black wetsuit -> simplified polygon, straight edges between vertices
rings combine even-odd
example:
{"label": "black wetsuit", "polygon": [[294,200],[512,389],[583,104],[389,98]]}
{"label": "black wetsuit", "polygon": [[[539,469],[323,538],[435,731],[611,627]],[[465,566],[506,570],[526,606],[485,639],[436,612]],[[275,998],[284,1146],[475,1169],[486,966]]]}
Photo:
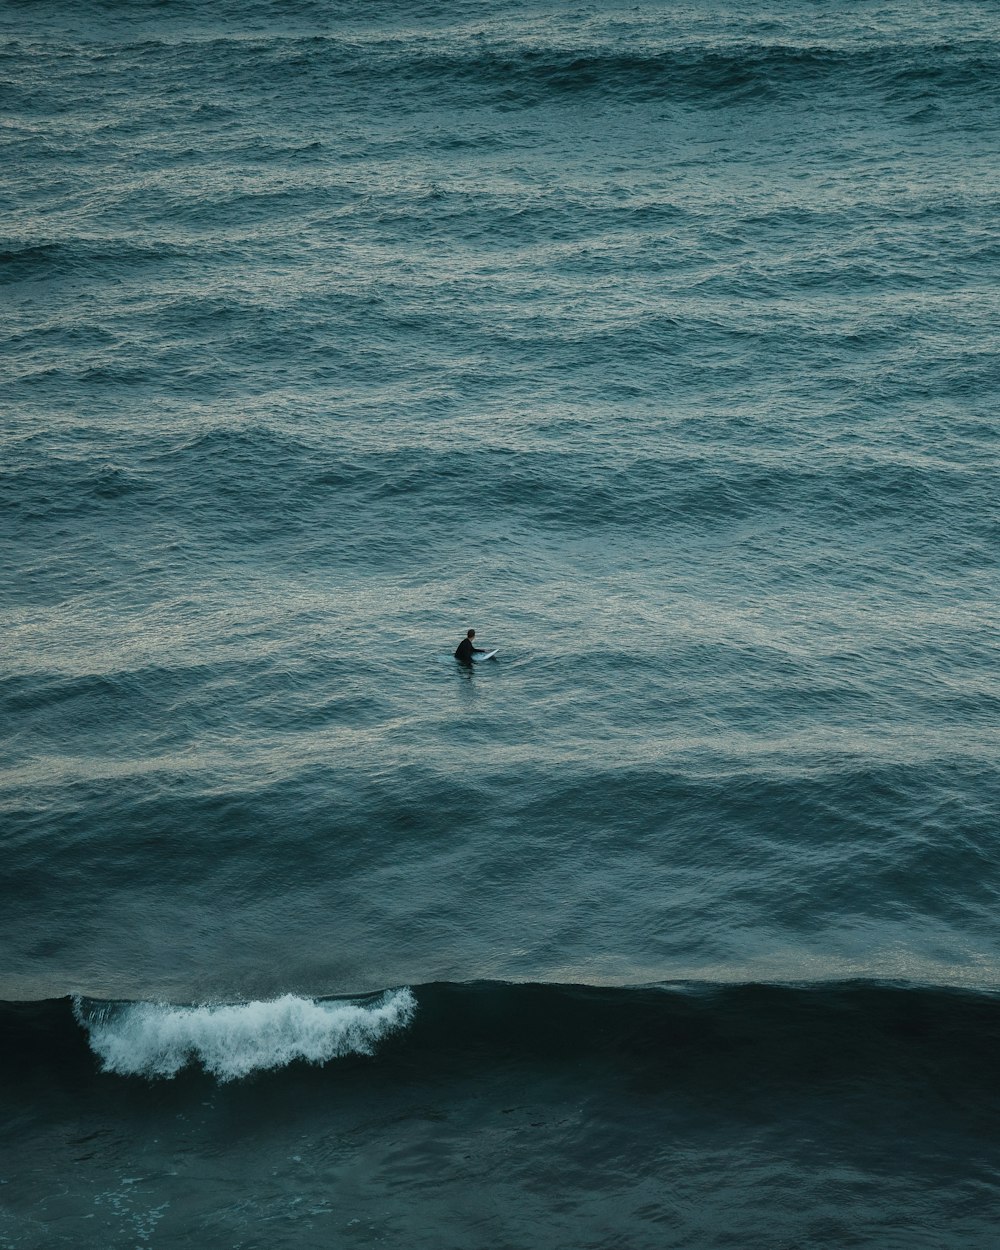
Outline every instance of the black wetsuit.
{"label": "black wetsuit", "polygon": [[475,653],[484,653],[484,649],[475,647],[467,636],[460,643],[454,652],[455,658],[462,662],[467,664],[472,662],[472,655]]}

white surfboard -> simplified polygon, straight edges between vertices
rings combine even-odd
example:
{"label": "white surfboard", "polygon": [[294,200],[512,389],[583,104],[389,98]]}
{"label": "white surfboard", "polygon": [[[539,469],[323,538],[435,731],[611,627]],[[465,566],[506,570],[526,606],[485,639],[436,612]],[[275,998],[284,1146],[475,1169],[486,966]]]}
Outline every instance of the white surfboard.
{"label": "white surfboard", "polygon": [[476,653],[472,657],[475,662],[483,662],[492,658],[497,655],[499,649],[494,649],[494,650],[480,654]]}

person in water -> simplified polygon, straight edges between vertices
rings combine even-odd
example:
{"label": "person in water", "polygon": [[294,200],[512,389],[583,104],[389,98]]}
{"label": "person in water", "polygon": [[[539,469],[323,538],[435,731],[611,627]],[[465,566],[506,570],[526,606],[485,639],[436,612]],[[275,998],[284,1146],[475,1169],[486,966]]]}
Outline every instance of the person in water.
{"label": "person in water", "polygon": [[459,644],[454,653],[456,659],[465,664],[471,664],[473,653],[485,654],[485,649],[475,647],[472,640],[475,638],[475,629],[469,629],[466,636]]}

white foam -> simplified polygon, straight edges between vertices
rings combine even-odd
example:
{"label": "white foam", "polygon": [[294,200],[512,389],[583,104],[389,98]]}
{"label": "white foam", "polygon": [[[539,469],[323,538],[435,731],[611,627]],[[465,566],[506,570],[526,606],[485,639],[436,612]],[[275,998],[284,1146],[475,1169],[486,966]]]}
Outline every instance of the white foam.
{"label": "white foam", "polygon": [[317,1064],[349,1054],[371,1054],[379,1040],[410,1023],[417,1005],[409,988],[389,991],[374,1002],[318,1001],[289,994],[275,1000],[240,1004],[181,1007],[164,1004],[142,1003],[98,1007],[76,1000],[76,1017],[87,1030],[91,1047],[99,1057],[104,1071],[125,1075],[171,1078],[191,1062],[199,1062],[222,1082],[237,1079],[254,1071],[280,1068],[297,1059]]}

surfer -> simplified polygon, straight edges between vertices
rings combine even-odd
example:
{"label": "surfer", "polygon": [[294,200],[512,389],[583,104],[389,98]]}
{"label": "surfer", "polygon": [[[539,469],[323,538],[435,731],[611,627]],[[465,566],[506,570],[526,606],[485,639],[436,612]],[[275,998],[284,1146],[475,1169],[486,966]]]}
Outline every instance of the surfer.
{"label": "surfer", "polygon": [[466,636],[459,644],[454,653],[456,659],[465,664],[471,664],[473,653],[485,654],[485,649],[475,647],[472,640],[475,638],[475,629],[469,629]]}

